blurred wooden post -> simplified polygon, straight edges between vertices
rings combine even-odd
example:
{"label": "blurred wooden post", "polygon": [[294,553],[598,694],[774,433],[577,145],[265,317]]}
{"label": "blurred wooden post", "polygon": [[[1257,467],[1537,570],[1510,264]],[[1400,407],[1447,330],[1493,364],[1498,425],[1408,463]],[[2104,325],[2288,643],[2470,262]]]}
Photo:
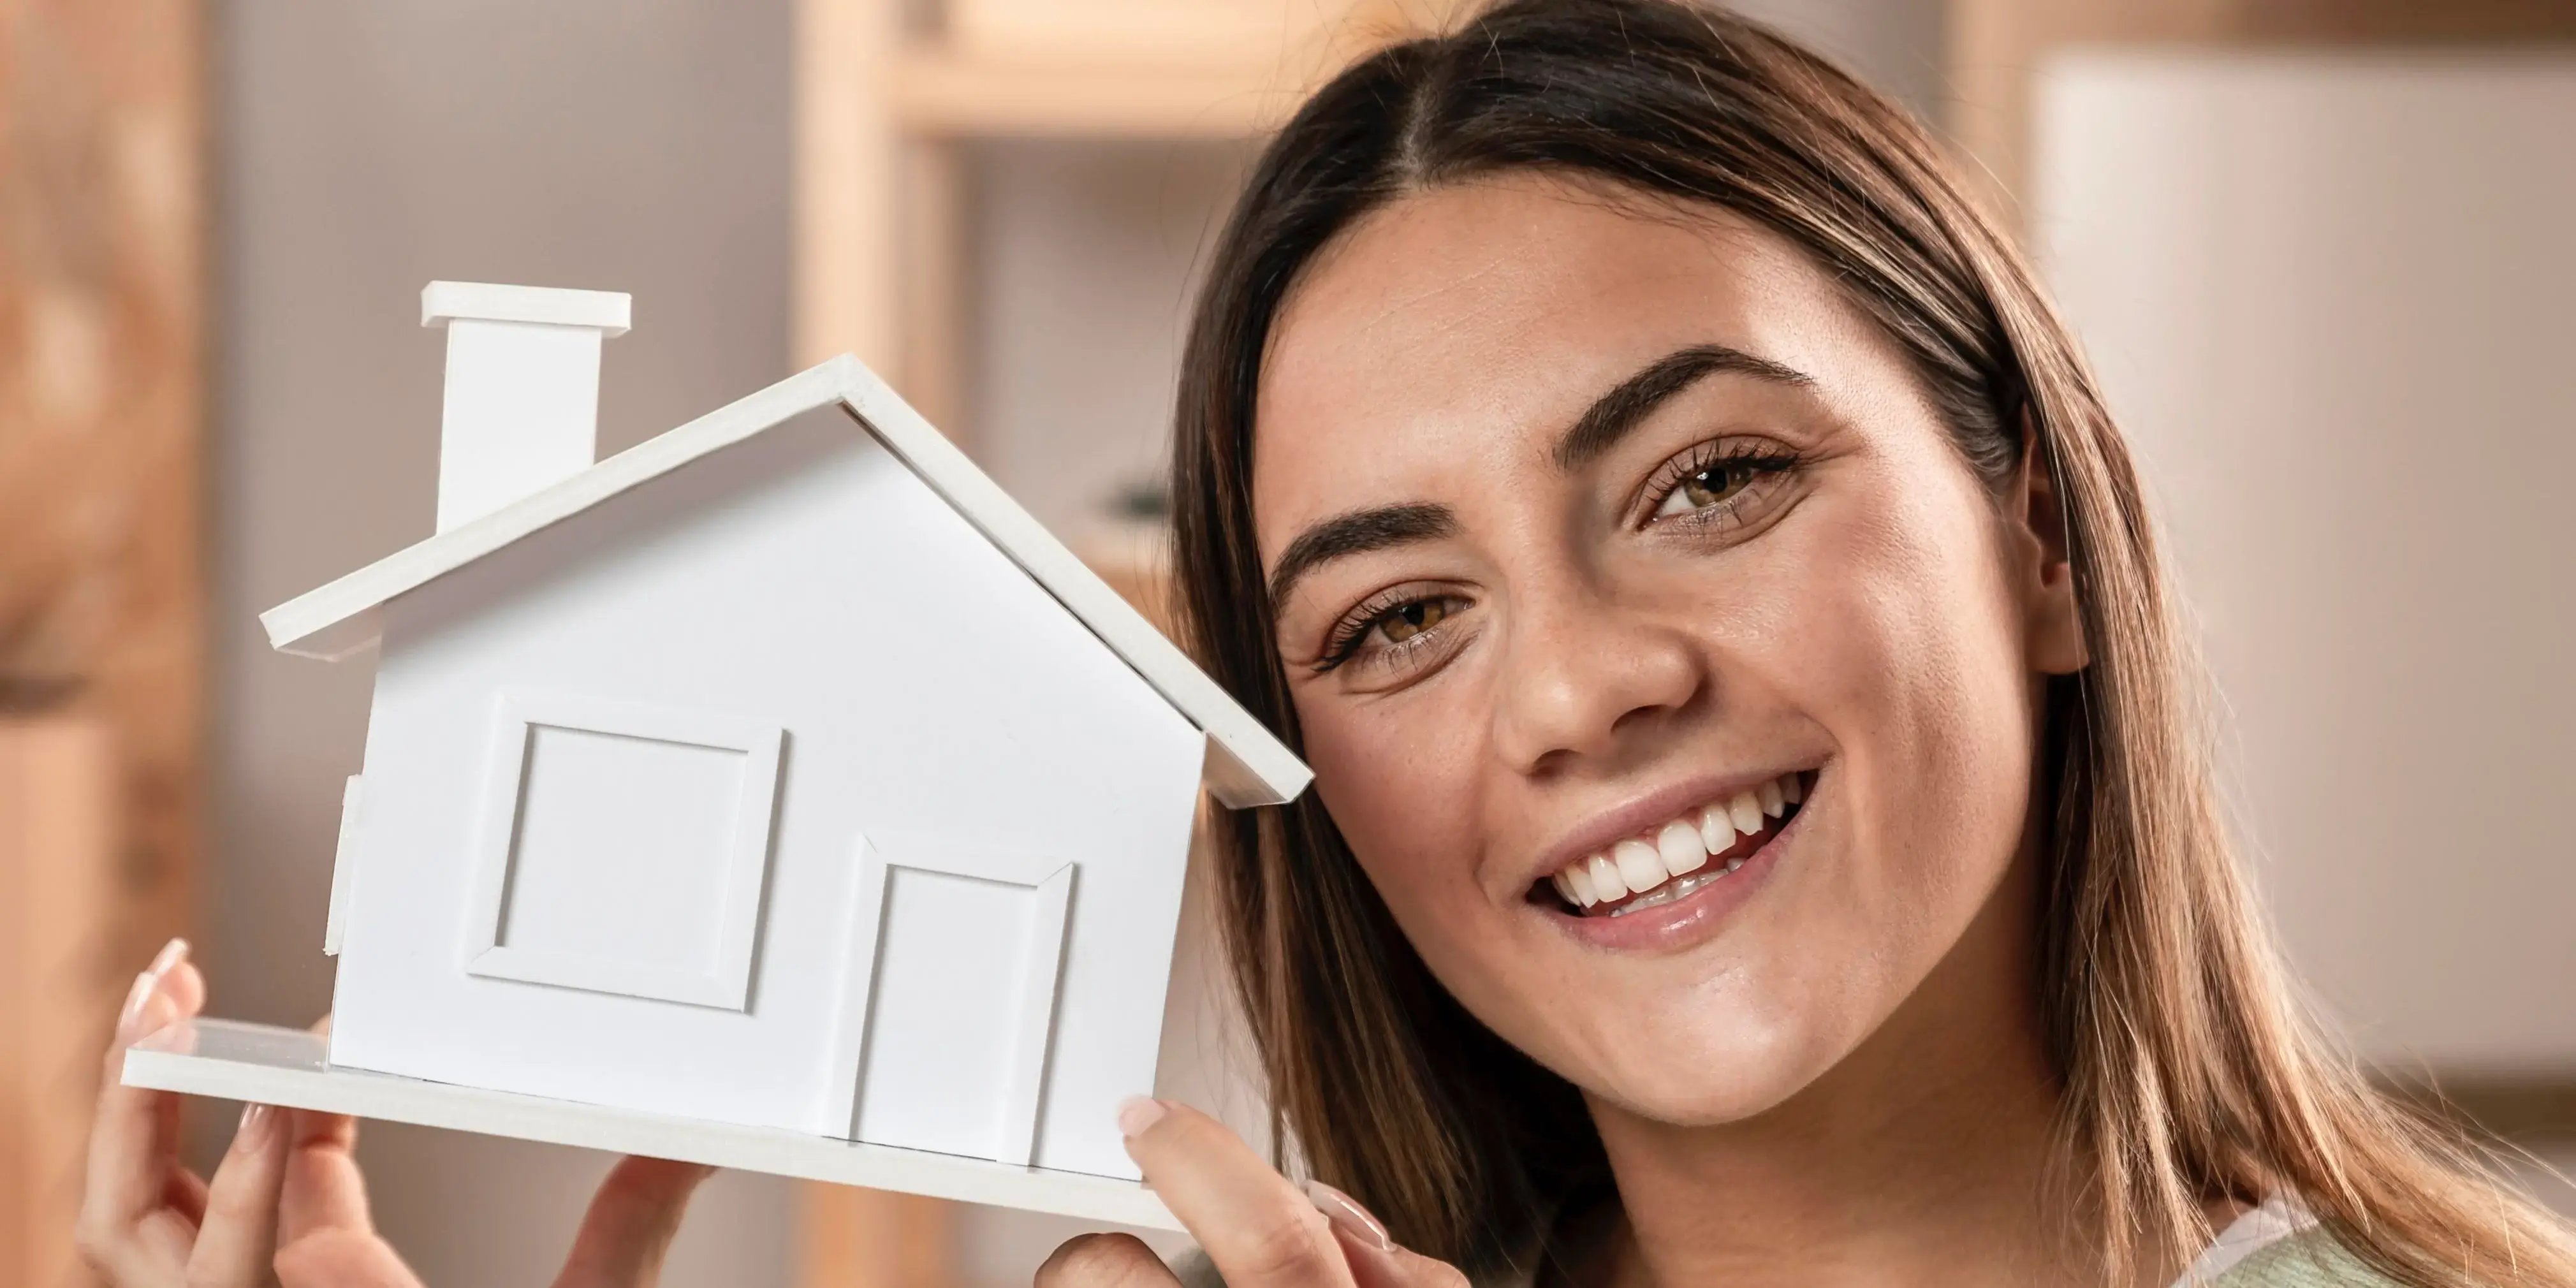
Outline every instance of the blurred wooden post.
{"label": "blurred wooden post", "polygon": [[795,34],[796,76],[794,205],[793,360],[800,368],[847,351],[881,371],[891,371],[900,352],[897,307],[902,287],[895,232],[901,215],[894,182],[901,142],[881,83],[892,75],[903,30],[903,0],[798,0]]}
{"label": "blurred wooden post", "polygon": [[965,329],[968,312],[966,269],[969,212],[967,159],[955,140],[915,136],[902,141],[898,171],[901,211],[895,227],[902,270],[895,302],[902,328],[893,377],[907,401],[962,448],[972,451],[974,435],[967,423]]}
{"label": "blurred wooden post", "polygon": [[[944,209],[906,210],[896,176],[917,159],[908,158],[881,85],[891,75],[903,34],[902,0],[797,0],[793,361],[799,368],[848,351],[884,373],[935,417],[954,400],[924,397],[903,375],[920,342],[899,330],[904,297],[917,290],[921,267],[900,255],[901,228],[913,217],[947,218]],[[918,1197],[819,1184],[802,1185],[795,1281],[802,1288],[943,1288],[952,1282],[948,1205]]]}
{"label": "blurred wooden post", "polygon": [[37,1288],[67,1288],[91,1282],[73,1252],[72,1229],[80,1200],[85,1139],[100,1066],[130,965],[115,948],[123,915],[117,878],[117,773],[109,730],[100,719],[57,717],[0,721],[0,1283]]}

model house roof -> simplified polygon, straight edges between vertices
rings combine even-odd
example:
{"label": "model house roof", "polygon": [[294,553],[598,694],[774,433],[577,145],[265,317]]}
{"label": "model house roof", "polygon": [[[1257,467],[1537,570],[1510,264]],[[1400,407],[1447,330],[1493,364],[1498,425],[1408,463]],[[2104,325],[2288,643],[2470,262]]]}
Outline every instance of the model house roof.
{"label": "model house roof", "polygon": [[[1218,800],[1233,807],[1289,802],[1302,792],[1312,775],[1300,759],[864,365],[844,354],[531,492],[265,612],[260,618],[275,649],[335,661],[379,640],[383,604],[627,490],[814,409],[836,404],[1037,582],[1211,741],[1204,779]],[[624,325],[620,316],[579,319],[588,325]]]}

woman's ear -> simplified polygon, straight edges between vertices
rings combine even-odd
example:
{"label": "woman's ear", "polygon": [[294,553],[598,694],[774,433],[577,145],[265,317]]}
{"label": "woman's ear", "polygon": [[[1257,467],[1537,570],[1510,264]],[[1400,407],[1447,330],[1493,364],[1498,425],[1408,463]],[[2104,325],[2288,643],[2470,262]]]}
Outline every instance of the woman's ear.
{"label": "woman's ear", "polygon": [[2021,461],[2013,488],[2013,513],[2024,548],[2030,554],[2020,577],[2025,600],[2026,652],[2029,665],[2040,674],[2063,675],[2080,671],[2089,660],[2069,556],[2065,513],[2053,469],[2043,453],[2026,403],[2019,418],[2022,441]]}

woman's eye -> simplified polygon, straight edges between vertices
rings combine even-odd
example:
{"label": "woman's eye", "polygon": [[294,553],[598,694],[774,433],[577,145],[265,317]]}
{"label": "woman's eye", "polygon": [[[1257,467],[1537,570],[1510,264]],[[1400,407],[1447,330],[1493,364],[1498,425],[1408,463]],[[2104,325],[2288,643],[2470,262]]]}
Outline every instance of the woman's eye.
{"label": "woman's eye", "polygon": [[1709,508],[1730,500],[1750,485],[1758,472],[1754,462],[1739,461],[1712,464],[1684,473],[1659,505],[1653,517],[1662,518]]}
{"label": "woman's eye", "polygon": [[1412,656],[1416,650],[1436,643],[1429,634],[1459,612],[1466,602],[1458,596],[1433,594],[1394,603],[1383,608],[1357,610],[1336,633],[1317,665],[1317,670],[1330,670],[1357,658],[1373,662]]}
{"label": "woman's eye", "polygon": [[1402,643],[1439,622],[1447,616],[1448,607],[1444,600],[1421,600],[1402,605],[1381,616],[1373,625],[1389,643]]}

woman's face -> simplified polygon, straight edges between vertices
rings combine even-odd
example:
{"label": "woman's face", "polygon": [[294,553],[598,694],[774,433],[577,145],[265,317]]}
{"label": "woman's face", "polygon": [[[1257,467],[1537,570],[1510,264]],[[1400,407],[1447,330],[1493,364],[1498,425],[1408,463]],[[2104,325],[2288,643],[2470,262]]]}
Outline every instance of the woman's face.
{"label": "woman's face", "polygon": [[1452,994],[1499,1034],[1600,1099],[1661,1122],[1717,1124],[1773,1107],[1851,1053],[1930,977],[2002,884],[2026,829],[2037,674],[2081,663],[2062,565],[2022,518],[2023,491],[1998,501],[1963,463],[1896,347],[1782,238],[1713,211],[1684,213],[1524,175],[1406,197],[1356,226],[1312,264],[1280,314],[1260,382],[1254,479],[1259,541],[1278,606],[1278,640],[1321,797],[1413,945]]}

